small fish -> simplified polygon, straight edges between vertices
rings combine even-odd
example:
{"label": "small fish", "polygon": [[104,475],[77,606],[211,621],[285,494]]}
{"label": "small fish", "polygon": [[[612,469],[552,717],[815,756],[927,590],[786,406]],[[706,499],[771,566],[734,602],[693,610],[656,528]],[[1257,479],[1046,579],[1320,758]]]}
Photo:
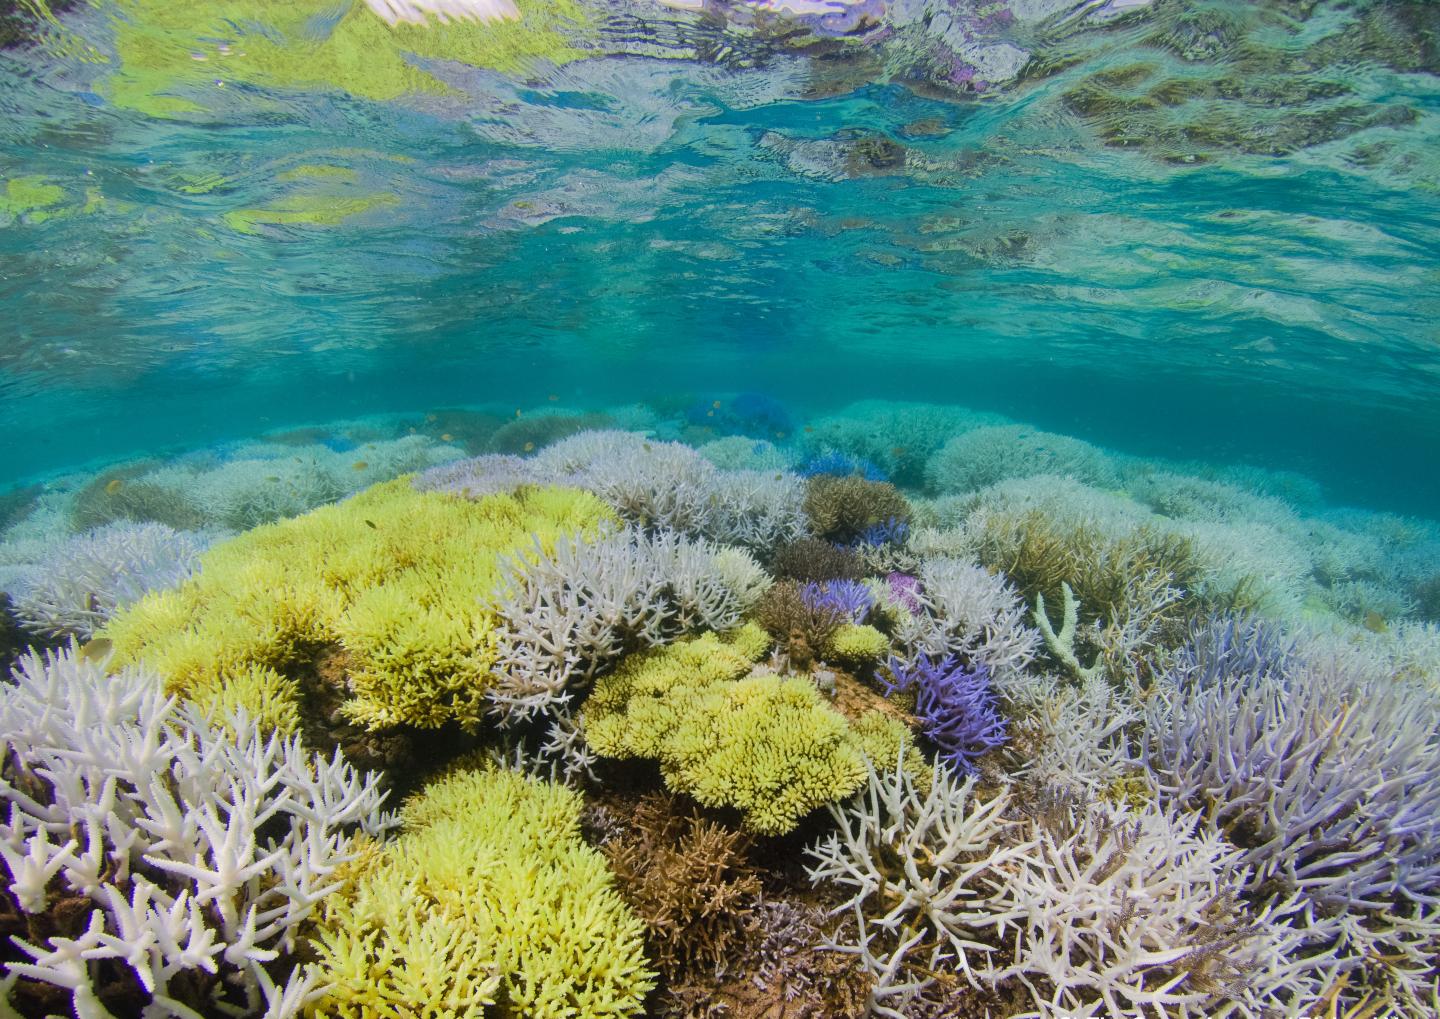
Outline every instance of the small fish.
{"label": "small fish", "polygon": [[551,394],[546,398],[551,402],[557,402],[559,398],[557,394]]}
{"label": "small fish", "polygon": [[282,479],[277,475],[270,475],[265,479],[269,482],[278,482]]}
{"label": "small fish", "polygon": [[533,442],[526,442],[523,447],[523,452],[530,452],[534,450],[535,446]]}
{"label": "small fish", "polygon": [[369,519],[364,519],[365,524],[372,529],[378,529],[377,525],[373,521]]}
{"label": "small fish", "polygon": [[787,434],[783,431],[776,431],[774,434],[777,439],[784,439]]}
{"label": "small fish", "polygon": [[812,426],[806,425],[803,430],[807,433],[813,433],[814,430]]}
{"label": "small fish", "polygon": [[1382,633],[1386,632],[1388,628],[1384,617],[1376,611],[1372,610],[1365,615],[1363,624],[1367,630],[1377,633]]}
{"label": "small fish", "polygon": [[87,642],[80,647],[80,656],[83,660],[96,663],[102,663],[111,655],[113,648],[113,642],[107,638],[96,638]]}
{"label": "small fish", "polygon": [[516,409],[515,416],[518,420],[522,415],[522,411],[520,409]]}
{"label": "small fish", "polygon": [[123,481],[117,477],[106,484],[105,489],[106,494],[113,495],[119,492],[123,487]]}
{"label": "small fish", "polygon": [[706,412],[706,416],[712,418],[716,415],[713,409]]}
{"label": "small fish", "polygon": [[904,455],[906,451],[904,446],[897,446],[892,448],[891,452],[893,456],[900,457]]}
{"label": "small fish", "polygon": [[438,416],[434,414],[427,414],[425,420],[428,423],[434,423],[438,420]]}
{"label": "small fish", "polygon": [[643,450],[647,452],[651,451],[652,447],[650,443],[644,442],[642,445]]}
{"label": "small fish", "polygon": [[369,466],[367,461],[359,460],[352,463],[352,468],[357,471],[362,471],[368,469]]}
{"label": "small fish", "polygon": [[719,409],[722,405],[721,400],[715,400],[712,404],[712,409]]}
{"label": "small fish", "polygon": [[449,433],[442,433],[441,440],[445,442],[449,442],[453,441],[453,435]]}

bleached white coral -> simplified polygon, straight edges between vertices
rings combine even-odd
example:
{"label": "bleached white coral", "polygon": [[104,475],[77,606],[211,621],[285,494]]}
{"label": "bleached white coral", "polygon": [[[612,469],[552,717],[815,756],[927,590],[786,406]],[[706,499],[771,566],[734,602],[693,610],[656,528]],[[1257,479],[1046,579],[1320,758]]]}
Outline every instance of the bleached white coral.
{"label": "bleached white coral", "polygon": [[[191,1018],[198,1013],[297,1015],[312,990],[299,970],[279,989],[265,967],[294,949],[298,928],[336,884],[335,869],[349,857],[353,831],[377,835],[396,822],[380,810],[383,798],[374,778],[363,779],[338,755],[330,761],[302,750],[299,740],[265,736],[242,715],[222,726],[164,693],[159,675],[131,668],[111,675],[72,648],[56,655],[23,657],[0,703],[0,734],[10,769],[0,791],[8,809],[0,834],[12,894],[26,913],[45,909],[53,880],[94,904],[87,929],[76,938],[53,937],[40,944],[18,942],[31,962],[11,964],[11,973],[68,989],[78,1016],[104,1016],[96,982],[106,959],[123,963],[152,999],[146,1016]],[[196,970],[217,976],[220,980],[195,980]]]}
{"label": "bleached white coral", "polygon": [[1218,836],[1199,831],[1199,818],[1156,808],[1095,807],[1061,793],[1019,812],[1005,793],[977,802],[974,776],[961,782],[937,767],[929,793],[922,794],[902,768],[869,775],[867,786],[848,804],[831,808],[837,829],[809,849],[811,880],[835,884],[850,895],[839,909],[854,916],[853,934],[833,940],[828,947],[855,955],[874,980],[870,1012],[895,1019],[931,1012],[947,992],[946,973],[981,989],[1018,981],[1035,1006],[1026,1017],[1105,1016],[1120,1019],[1191,1019],[1237,1015],[1255,1019],[1312,1001],[1328,971],[1325,960],[1295,959],[1304,937],[1279,921],[1277,908],[1249,914],[1236,898],[1246,879],[1238,851]]}
{"label": "bleached white coral", "polygon": [[611,506],[627,523],[654,530],[672,530],[726,544],[765,550],[806,535],[809,526],[804,512],[805,487],[801,478],[783,471],[721,471],[693,449],[680,443],[655,441],[642,434],[609,430],[580,432],[550,445],[530,459],[494,456],[480,457],[427,471],[414,482],[422,490],[444,490],[475,498],[527,484],[568,486],[588,490]]}
{"label": "bleached white coral", "polygon": [[1292,965],[1287,956],[1303,939],[1275,921],[1270,910],[1248,916],[1236,897],[1244,878],[1239,851],[1215,834],[1199,830],[1199,816],[1174,814],[1151,803],[1138,811],[1120,807],[1093,807],[1061,800],[1030,822],[1028,849],[1001,863],[988,904],[994,937],[1013,948],[1009,962],[994,962],[983,975],[991,984],[1017,978],[1031,994],[1035,1016],[1050,1019],[1078,1016],[1135,1017],[1257,1017],[1273,1013],[1285,1000],[1309,1001],[1319,989],[1314,974]]}
{"label": "bleached white coral", "polygon": [[15,598],[16,616],[30,629],[44,636],[89,638],[115,611],[151,591],[177,585],[193,572],[208,541],[202,535],[176,531],[164,525],[116,523],[66,541],[30,568],[28,582],[21,584]]}
{"label": "bleached white coral", "polygon": [[633,527],[592,538],[559,538],[552,553],[538,548],[531,554],[508,559],[497,601],[502,621],[491,701],[502,720],[511,721],[564,707],[574,689],[626,652],[658,644],[690,629],[727,630],[739,624],[743,610],[756,599],[757,565],[746,556],[666,531],[651,534]]}
{"label": "bleached white coral", "polygon": [[1025,606],[1003,575],[993,574],[975,563],[957,559],[942,558],[925,561],[920,570],[920,612],[901,616],[894,637],[910,656],[926,654],[935,660],[956,652],[987,666],[995,683],[1002,689],[1009,683],[1022,681],[1025,668],[1033,661],[1041,645],[1038,632],[1025,624]]}

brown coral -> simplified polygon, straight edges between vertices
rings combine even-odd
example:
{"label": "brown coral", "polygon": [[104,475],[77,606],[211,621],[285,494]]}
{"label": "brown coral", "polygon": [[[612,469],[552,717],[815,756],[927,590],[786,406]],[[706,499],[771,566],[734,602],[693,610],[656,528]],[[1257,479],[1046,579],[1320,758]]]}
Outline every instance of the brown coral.
{"label": "brown coral", "polygon": [[855,553],[815,538],[806,538],[783,545],[775,552],[771,564],[771,572],[778,577],[804,582],[838,579],[857,580],[865,575],[864,565]]}
{"label": "brown coral", "polygon": [[850,543],[860,539],[868,528],[893,520],[907,524],[911,517],[911,507],[903,495],[891,483],[871,481],[857,475],[843,477],[820,475],[809,479],[804,507],[816,535],[833,542]]}
{"label": "brown coral", "polygon": [[817,660],[835,632],[846,619],[841,611],[833,607],[807,604],[794,581],[784,580],[771,585],[756,607],[756,620],[774,639],[787,656],[790,668],[805,671]]}
{"label": "brown coral", "polygon": [[681,981],[689,974],[725,972],[744,953],[749,913],[761,890],[759,875],[747,858],[752,837],[702,816],[696,808],[683,808],[673,794],[656,792],[639,799],[622,825],[624,836],[610,838],[603,846],[623,896],[647,925],[650,953],[669,982]]}

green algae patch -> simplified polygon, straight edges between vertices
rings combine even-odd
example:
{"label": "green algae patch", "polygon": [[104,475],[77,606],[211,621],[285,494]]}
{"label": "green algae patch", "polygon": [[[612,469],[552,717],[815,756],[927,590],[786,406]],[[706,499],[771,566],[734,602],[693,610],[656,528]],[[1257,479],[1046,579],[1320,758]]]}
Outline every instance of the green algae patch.
{"label": "green algae patch", "polygon": [[226,226],[240,233],[256,234],[261,226],[309,226],[326,227],[335,226],[350,218],[378,208],[396,205],[400,200],[390,193],[352,198],[302,195],[280,200],[268,208],[234,210],[223,215]]}
{"label": "green algae patch", "polygon": [[416,93],[443,93],[451,90],[418,65],[415,58],[452,61],[505,73],[521,73],[538,62],[564,63],[584,55],[570,42],[588,23],[576,0],[519,0],[520,20],[389,26],[360,2],[354,2],[336,21],[333,0],[294,0],[283,5],[262,0],[214,0],[179,4],[166,0],[128,0],[116,7],[115,44],[119,66],[109,83],[109,98],[117,105],[162,117],[202,110],[195,100],[207,89],[246,84],[286,89],[334,89],[365,99],[389,100]]}
{"label": "green algae patch", "polygon": [[4,190],[0,194],[0,216],[16,219],[22,218],[31,223],[42,223],[56,214],[55,207],[65,200],[65,193],[62,187],[48,182],[43,176],[24,176],[6,180]]}

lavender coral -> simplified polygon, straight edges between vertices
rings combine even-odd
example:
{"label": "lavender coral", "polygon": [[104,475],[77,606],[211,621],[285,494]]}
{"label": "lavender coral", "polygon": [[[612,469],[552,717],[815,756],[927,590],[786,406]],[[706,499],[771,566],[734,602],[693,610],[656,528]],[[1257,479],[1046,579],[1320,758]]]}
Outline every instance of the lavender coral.
{"label": "lavender coral", "polygon": [[937,661],[923,655],[908,663],[892,656],[887,668],[890,678],[887,692],[915,690],[916,713],[921,720],[923,733],[940,749],[942,758],[962,772],[974,773],[976,760],[989,751],[1003,745],[1007,736],[1005,722],[998,712],[996,700],[989,681],[989,670],[982,664],[967,668],[954,654]]}
{"label": "lavender coral", "polygon": [[802,585],[799,590],[801,598],[810,610],[834,614],[856,624],[865,622],[874,606],[875,596],[865,584],[851,580],[833,580],[822,582],[812,582]]}

